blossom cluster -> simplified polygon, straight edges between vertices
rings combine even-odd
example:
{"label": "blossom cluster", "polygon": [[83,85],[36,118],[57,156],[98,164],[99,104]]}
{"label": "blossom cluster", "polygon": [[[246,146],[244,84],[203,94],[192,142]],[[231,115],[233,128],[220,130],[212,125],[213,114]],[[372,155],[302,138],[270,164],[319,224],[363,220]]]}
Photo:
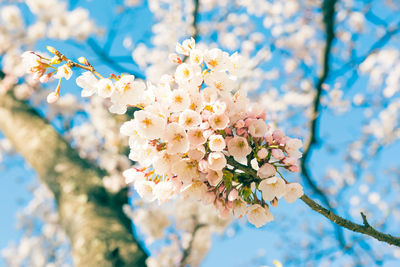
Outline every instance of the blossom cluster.
{"label": "blossom cluster", "polygon": [[[83,88],[82,96],[90,96],[94,94],[111,100],[110,112],[121,114],[126,112],[128,107],[133,106],[141,110],[134,112],[134,119],[124,123],[121,128],[121,133],[129,137],[130,159],[138,163],[141,167],[125,170],[124,175],[128,183],[132,183],[141,197],[149,201],[157,200],[161,203],[168,201],[179,193],[185,198],[198,200],[208,205],[213,204],[221,217],[228,217],[231,213],[238,217],[246,215],[250,223],[258,227],[273,219],[268,205],[277,206],[279,199],[283,197],[289,204],[304,194],[301,185],[287,182],[282,176],[280,168],[295,172],[299,169],[296,164],[301,155],[300,149],[302,145],[301,140],[289,138],[280,130],[273,130],[266,122],[266,112],[261,106],[250,102],[244,89],[240,88],[239,78],[241,57],[237,52],[231,55],[217,48],[209,49],[198,49],[193,39],[189,39],[176,46],[176,54],[170,54],[170,60],[177,64],[174,75],[163,75],[158,84],[146,83],[136,80],[133,75],[103,77],[96,72],[86,60],[80,60],[89,70],[78,77],[76,83]],[[64,60],[68,62],[55,70],[55,77],[70,79],[72,72],[70,67],[77,66],[57,51],[48,50],[57,55],[56,64]],[[32,61],[30,71],[43,78],[45,70],[49,63],[43,61],[41,57],[31,52],[24,56]]]}

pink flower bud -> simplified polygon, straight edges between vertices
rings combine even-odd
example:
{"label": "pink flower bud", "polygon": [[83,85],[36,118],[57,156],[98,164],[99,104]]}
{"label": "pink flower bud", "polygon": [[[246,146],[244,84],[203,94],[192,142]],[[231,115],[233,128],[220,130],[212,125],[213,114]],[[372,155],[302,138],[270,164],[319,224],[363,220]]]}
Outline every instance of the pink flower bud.
{"label": "pink flower bud", "polygon": [[221,186],[218,188],[218,192],[221,193],[225,190],[225,186]]}
{"label": "pink flower bud", "polygon": [[279,130],[275,130],[272,135],[273,139],[278,143],[281,143],[281,140],[285,137],[284,133],[281,130],[277,129]]}
{"label": "pink flower bud", "polygon": [[285,145],[288,139],[289,138],[285,136],[281,139],[280,144],[281,145]]}
{"label": "pink flower bud", "polygon": [[231,128],[228,127],[227,126],[224,130],[227,135],[232,135],[232,131]]}
{"label": "pink flower bud", "polygon": [[233,201],[237,199],[238,197],[238,191],[236,189],[232,189],[229,193],[228,198],[229,201]]}
{"label": "pink flower bud", "polygon": [[257,175],[261,178],[263,179],[271,177],[275,175],[276,174],[276,170],[273,164],[266,163],[265,164],[261,166],[259,170],[257,171]]}
{"label": "pink flower bud", "polygon": [[55,92],[50,92],[52,93],[48,94],[47,98],[47,102],[50,104],[54,103],[58,100],[60,96],[59,93]]}
{"label": "pink flower bud", "polygon": [[282,150],[280,149],[272,149],[271,152],[272,156],[278,160],[283,160],[281,159],[285,158],[285,156]]}
{"label": "pink flower bud", "polygon": [[246,128],[239,128],[241,129],[237,129],[236,133],[238,133],[236,134],[241,136],[245,134],[247,130]]}
{"label": "pink flower bud", "polygon": [[286,157],[283,159],[283,163],[287,166],[295,165],[297,161],[297,159],[295,158],[290,157]]}
{"label": "pink flower bud", "polygon": [[273,139],[272,135],[269,134],[265,136],[265,140],[268,145],[272,145],[273,143]]}
{"label": "pink flower bud", "polygon": [[288,170],[292,172],[298,172],[299,171],[299,167],[297,165],[293,165],[289,167]]}
{"label": "pink flower bud", "polygon": [[270,202],[272,206],[276,208],[278,205],[278,200],[276,197]]}
{"label": "pink flower bud", "polygon": [[265,148],[263,148],[257,152],[257,156],[261,159],[263,159],[267,157],[268,155],[268,150]]}
{"label": "pink flower bud", "polygon": [[208,171],[208,164],[207,160],[202,159],[204,160],[199,161],[198,168],[200,172],[207,173]]}
{"label": "pink flower bud", "polygon": [[52,75],[52,73],[47,73],[49,74],[44,75],[39,78],[39,80],[41,83],[45,83],[49,81],[49,79]]}
{"label": "pink flower bud", "polygon": [[235,125],[235,128],[239,129],[244,127],[245,126],[245,122],[242,120],[238,120]]}
{"label": "pink flower bud", "polygon": [[258,114],[256,117],[257,119],[261,119],[265,121],[267,116],[266,115],[266,110],[264,109],[262,113]]}
{"label": "pink flower bud", "polygon": [[249,127],[254,121],[255,120],[251,118],[247,118],[246,120],[245,118],[245,127]]}

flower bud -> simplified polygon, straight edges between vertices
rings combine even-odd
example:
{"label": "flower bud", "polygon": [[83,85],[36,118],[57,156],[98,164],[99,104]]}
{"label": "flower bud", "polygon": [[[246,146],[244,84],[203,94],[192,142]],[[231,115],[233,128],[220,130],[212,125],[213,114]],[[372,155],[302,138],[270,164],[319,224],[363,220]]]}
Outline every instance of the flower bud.
{"label": "flower bud", "polygon": [[55,92],[50,92],[52,93],[48,94],[47,98],[47,102],[50,104],[54,103],[58,100],[60,96],[59,93]]}
{"label": "flower bud", "polygon": [[285,136],[283,132],[280,130],[275,130],[272,135],[273,139],[278,143],[282,143],[281,142]]}
{"label": "flower bud", "polygon": [[86,58],[84,57],[79,57],[78,59],[78,63],[79,61],[80,63],[85,65],[88,66],[90,65]]}
{"label": "flower bud", "polygon": [[292,157],[286,157],[283,159],[283,163],[287,166],[295,165],[297,161],[297,159]]}
{"label": "flower bud", "polygon": [[245,126],[245,122],[242,120],[238,120],[235,125],[236,128],[239,129],[244,127]]}
{"label": "flower bud", "polygon": [[298,172],[299,168],[297,165],[293,165],[291,166],[287,169],[291,172]]}
{"label": "flower bud", "polygon": [[229,201],[233,201],[237,199],[238,197],[238,191],[236,189],[232,189],[228,195],[228,199]]}
{"label": "flower bud", "polygon": [[45,75],[44,75],[39,78],[39,80],[41,83],[45,83],[49,81],[49,79],[52,75],[54,73],[49,73]]}
{"label": "flower bud", "polygon": [[227,135],[232,135],[232,131],[231,128],[228,127],[227,126],[224,130]]}
{"label": "flower bud", "polygon": [[169,60],[170,60],[174,63],[176,63],[181,64],[182,62],[182,61],[177,54],[173,53],[171,54],[169,54]]}
{"label": "flower bud", "polygon": [[268,155],[268,150],[265,148],[263,148],[257,152],[257,156],[261,159],[263,159],[267,157]]}
{"label": "flower bud", "polygon": [[272,149],[271,152],[272,156],[278,160],[281,160],[285,158],[285,156],[282,150],[280,149]]}
{"label": "flower bud", "polygon": [[278,205],[278,200],[276,197],[270,202],[273,207],[277,207]]}
{"label": "flower bud", "polygon": [[47,50],[51,53],[53,54],[57,54],[58,52],[55,48],[50,46],[46,46]]}

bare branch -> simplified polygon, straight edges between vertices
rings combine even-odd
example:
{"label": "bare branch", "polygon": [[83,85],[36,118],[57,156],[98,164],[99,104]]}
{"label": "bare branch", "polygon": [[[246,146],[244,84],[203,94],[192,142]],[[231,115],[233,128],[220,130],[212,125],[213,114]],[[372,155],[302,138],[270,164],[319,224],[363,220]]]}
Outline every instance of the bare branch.
{"label": "bare branch", "polygon": [[[324,0],[322,6],[324,24],[326,36],[323,57],[322,72],[316,83],[316,94],[313,103],[313,113],[311,117],[311,122],[309,139],[305,147],[300,167],[302,172],[302,176],[315,194],[322,200],[323,204],[333,211],[335,210],[330,203],[329,199],[312,178],[308,165],[313,148],[317,143],[318,127],[320,115],[321,104],[320,104],[323,86],[329,75],[330,69],[330,57],[332,45],[335,37],[334,27],[335,21],[335,8],[336,0]],[[343,247],[345,247],[345,243],[343,231],[340,227],[334,226],[339,244]]]}
{"label": "bare branch", "polygon": [[194,0],[194,5],[195,5],[193,13],[193,23],[192,25],[194,32],[192,37],[197,41],[197,38],[199,33],[198,24],[198,18],[199,12],[200,0]]}
{"label": "bare branch", "polygon": [[181,260],[180,267],[182,267],[186,266],[186,262],[188,258],[189,257],[193,246],[193,241],[194,243],[195,236],[198,230],[203,227],[207,225],[205,224],[197,224],[194,228],[192,233],[192,237],[188,246],[183,252],[183,256]]}
{"label": "bare branch", "polygon": [[334,223],[352,231],[364,234],[372,237],[380,241],[393,245],[400,247],[400,238],[387,234],[378,231],[372,227],[368,223],[365,214],[361,213],[363,220],[363,225],[352,222],[337,215],[331,211],[323,207],[310,198],[306,195],[301,196],[301,200],[315,211],[321,214]]}

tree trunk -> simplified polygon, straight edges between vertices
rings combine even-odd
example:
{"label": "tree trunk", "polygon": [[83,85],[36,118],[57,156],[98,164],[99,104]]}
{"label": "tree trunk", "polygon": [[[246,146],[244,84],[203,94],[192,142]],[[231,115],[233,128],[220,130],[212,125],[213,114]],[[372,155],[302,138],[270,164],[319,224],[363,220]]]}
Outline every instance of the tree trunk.
{"label": "tree trunk", "polygon": [[14,147],[36,171],[42,182],[48,186],[55,196],[60,217],[60,222],[66,231],[70,239],[73,259],[76,267],[87,267],[94,266],[98,267],[117,266],[145,266],[146,254],[133,235],[130,221],[122,211],[122,206],[127,203],[127,189],[123,190],[117,194],[111,194],[105,190],[101,180],[105,172],[89,162],[79,157],[78,153],[59,135],[53,127],[32,108],[24,102],[16,100],[11,94],[0,96],[0,129],[12,143]]}

